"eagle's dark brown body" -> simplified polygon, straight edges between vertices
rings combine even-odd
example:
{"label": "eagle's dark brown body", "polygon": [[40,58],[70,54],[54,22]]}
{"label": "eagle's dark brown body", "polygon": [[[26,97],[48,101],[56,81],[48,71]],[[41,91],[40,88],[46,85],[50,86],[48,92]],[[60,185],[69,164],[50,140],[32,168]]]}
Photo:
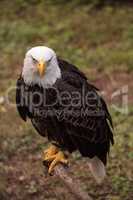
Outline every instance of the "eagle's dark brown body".
{"label": "eagle's dark brown body", "polygon": [[[70,153],[78,149],[82,155],[91,158],[95,156],[99,157],[102,162],[106,164],[107,153],[109,152],[110,144],[111,142],[113,144],[112,124],[112,120],[105,103],[103,99],[99,95],[96,88],[93,85],[89,84],[84,74],[81,72],[74,66],[58,58],[59,67],[60,67],[62,76],[56,82],[52,87],[45,89],[37,85],[33,85],[29,86],[25,84],[22,77],[19,78],[17,82],[16,99],[17,107],[21,117],[25,120],[29,117],[33,125],[38,132],[43,136],[47,136],[49,140],[55,143],[63,149],[68,150]],[[40,98],[44,100],[40,104]]]}

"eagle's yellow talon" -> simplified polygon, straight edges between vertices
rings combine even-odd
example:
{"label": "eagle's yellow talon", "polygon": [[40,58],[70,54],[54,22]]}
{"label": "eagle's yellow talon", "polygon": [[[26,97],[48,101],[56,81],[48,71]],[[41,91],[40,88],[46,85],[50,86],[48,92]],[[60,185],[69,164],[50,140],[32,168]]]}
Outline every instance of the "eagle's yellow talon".
{"label": "eagle's yellow talon", "polygon": [[60,163],[67,165],[68,163],[68,161],[65,157],[64,153],[62,151],[58,151],[60,150],[56,147],[57,146],[51,145],[48,149],[43,152],[42,158],[46,165],[47,164],[49,166],[48,173],[51,174],[54,169],[55,166]]}
{"label": "eagle's yellow talon", "polygon": [[42,160],[47,162],[50,161],[54,160],[55,156],[58,151],[58,148],[56,146],[52,145],[48,148],[48,149],[44,151],[42,156]]}
{"label": "eagle's yellow talon", "polygon": [[54,160],[55,159],[55,155],[51,156],[46,156],[44,160],[44,161],[49,162]]}
{"label": "eagle's yellow talon", "polygon": [[60,163],[67,165],[68,163],[68,161],[65,157],[64,153],[61,151],[60,151],[53,157],[55,157],[53,161],[51,163],[49,167],[48,173],[51,174],[54,169],[55,166]]}

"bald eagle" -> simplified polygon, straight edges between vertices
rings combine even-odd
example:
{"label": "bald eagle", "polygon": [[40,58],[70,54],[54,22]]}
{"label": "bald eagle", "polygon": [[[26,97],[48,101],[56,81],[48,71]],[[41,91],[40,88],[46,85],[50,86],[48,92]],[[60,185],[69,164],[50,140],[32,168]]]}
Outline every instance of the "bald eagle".
{"label": "bald eagle", "polygon": [[21,74],[17,81],[16,98],[16,103],[18,111],[22,119],[25,121],[29,118],[37,132],[41,135],[48,138],[51,143],[51,146],[43,152],[43,160],[49,164],[49,174],[53,171],[54,167],[59,163],[67,164],[68,162],[65,152],[71,153],[78,150],[83,157],[88,157],[89,165],[91,171],[97,181],[101,182],[105,176],[105,166],[107,162],[107,158],[110,148],[110,144],[114,144],[113,135],[113,127],[112,120],[105,102],[99,94],[98,89],[89,82],[84,74],[78,68],[64,60],[56,56],[56,53],[50,48],[43,46],[32,47],[26,54]]}

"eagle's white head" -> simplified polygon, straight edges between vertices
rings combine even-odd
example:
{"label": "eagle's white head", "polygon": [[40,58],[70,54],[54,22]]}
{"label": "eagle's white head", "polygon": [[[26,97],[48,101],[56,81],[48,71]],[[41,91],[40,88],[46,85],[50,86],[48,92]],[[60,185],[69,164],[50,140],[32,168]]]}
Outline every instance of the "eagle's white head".
{"label": "eagle's white head", "polygon": [[37,84],[45,88],[52,86],[56,81],[57,79],[61,77],[61,71],[58,64],[57,58],[55,52],[51,49],[47,47],[43,46],[36,46],[38,47],[34,47],[29,50],[28,51],[25,56],[23,69],[22,72],[22,76],[26,84],[31,85]]}

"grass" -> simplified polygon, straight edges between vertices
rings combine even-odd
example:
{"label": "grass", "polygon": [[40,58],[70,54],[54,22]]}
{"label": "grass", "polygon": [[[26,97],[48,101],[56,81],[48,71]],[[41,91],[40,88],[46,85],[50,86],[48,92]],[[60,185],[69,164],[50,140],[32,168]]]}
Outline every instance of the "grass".
{"label": "grass", "polygon": [[[133,64],[132,60],[133,54],[133,18],[132,13],[133,9],[130,7],[112,7],[106,6],[100,10],[92,9],[90,5],[81,5],[75,6],[71,3],[66,4],[50,5],[41,2],[31,6],[24,1],[20,1],[8,2],[5,0],[0,5],[0,96],[5,95],[8,88],[14,85],[20,72],[26,50],[32,46],[39,45],[45,45],[53,48],[60,56],[76,65],[85,72],[91,81],[101,88],[101,82],[104,88],[110,93],[122,85],[128,84],[130,96],[132,93],[132,78]],[[12,196],[13,200],[34,199],[46,199],[53,200],[57,199],[61,196],[67,200],[69,195],[65,190],[58,180],[44,176],[42,164],[41,166],[40,150],[47,147],[47,141],[35,133],[29,122],[25,124],[20,119],[14,107],[10,107],[5,103],[1,103],[0,108],[0,176],[4,175],[0,182],[0,199],[7,200]],[[102,200],[129,200],[133,199],[131,187],[133,183],[132,148],[133,143],[132,130],[133,117],[132,112],[132,96],[129,109],[129,114],[125,116],[113,110],[112,111],[113,120],[115,124],[115,138],[116,142],[110,154],[110,161],[108,167],[108,179],[103,183],[102,188],[95,183],[88,171],[85,160],[78,154],[74,154],[71,163],[71,172],[82,180],[84,189],[88,191],[95,199]]]}
{"label": "grass", "polygon": [[12,3],[5,4],[1,4],[0,27],[0,50],[1,54],[0,61],[1,68],[0,69],[0,78],[4,80],[9,72],[9,77],[14,70],[14,66],[18,65],[22,65],[22,63],[25,51],[32,46],[39,45],[44,45],[49,46],[56,50],[57,54],[74,63],[81,68],[96,68],[97,70],[112,71],[118,69],[132,71],[133,67],[132,60],[133,52],[132,48],[133,42],[132,8],[118,8],[106,7],[99,11],[91,10],[89,6],[80,6],[75,7],[69,3],[67,6],[61,5],[54,6],[38,3],[37,5],[25,7]]}

